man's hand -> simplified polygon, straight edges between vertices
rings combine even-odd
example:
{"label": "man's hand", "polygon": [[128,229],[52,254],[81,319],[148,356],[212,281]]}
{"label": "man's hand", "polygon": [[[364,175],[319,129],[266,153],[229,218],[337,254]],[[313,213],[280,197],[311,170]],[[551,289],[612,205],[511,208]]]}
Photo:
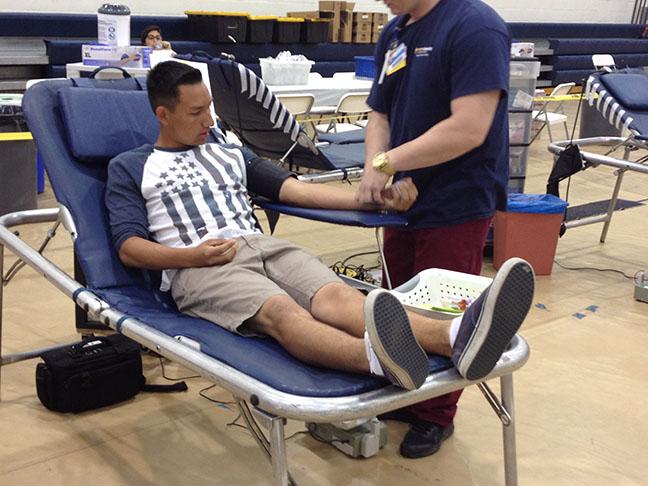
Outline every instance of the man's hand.
{"label": "man's hand", "polygon": [[382,192],[386,184],[389,179],[388,175],[371,167],[365,167],[365,168],[362,180],[355,194],[355,199],[362,205],[385,205],[385,201],[383,197]]}
{"label": "man's hand", "polygon": [[406,211],[414,204],[418,196],[418,191],[416,186],[410,177],[408,177],[398,181],[382,190],[381,195],[384,201],[384,208],[401,212]]}
{"label": "man's hand", "polygon": [[193,258],[195,267],[202,267],[218,265],[222,265],[231,262],[236,254],[237,250],[237,244],[236,240],[229,239],[208,239],[193,249]]}

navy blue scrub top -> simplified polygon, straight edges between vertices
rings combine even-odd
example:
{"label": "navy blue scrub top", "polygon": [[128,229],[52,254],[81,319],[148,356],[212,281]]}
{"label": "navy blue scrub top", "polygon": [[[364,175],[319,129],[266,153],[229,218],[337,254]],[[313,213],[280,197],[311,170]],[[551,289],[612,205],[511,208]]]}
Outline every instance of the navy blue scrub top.
{"label": "navy blue scrub top", "polygon": [[[408,16],[395,17],[384,29],[377,44],[375,59],[377,74],[367,103],[374,111],[387,114],[390,125],[390,147],[397,147],[420,136],[436,124],[450,116],[450,103],[455,98],[492,90],[501,90],[502,94],[490,132],[483,145],[455,159],[434,167],[400,172],[394,178],[412,177],[419,191],[419,199],[406,214],[412,229],[447,226],[492,216],[496,209],[506,209],[508,174],[508,125],[507,102],[509,78],[510,38],[508,27],[496,12],[479,0],[441,0],[429,13],[414,23],[407,25]],[[385,63],[386,52],[394,50],[390,63]]]}

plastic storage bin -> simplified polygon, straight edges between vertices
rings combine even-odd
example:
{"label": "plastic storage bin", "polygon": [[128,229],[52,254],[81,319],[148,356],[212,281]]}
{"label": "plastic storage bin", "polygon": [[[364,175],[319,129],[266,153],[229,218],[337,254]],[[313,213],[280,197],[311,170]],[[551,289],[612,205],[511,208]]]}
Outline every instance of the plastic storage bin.
{"label": "plastic storage bin", "polygon": [[509,109],[518,110],[528,110],[532,109],[533,98],[536,84],[536,79],[540,72],[540,62],[533,57],[528,59],[511,59],[510,64],[509,89]]}
{"label": "plastic storage bin", "polygon": [[276,16],[248,16],[247,31],[247,43],[268,43],[272,42],[275,25],[277,18]]}
{"label": "plastic storage bin", "polygon": [[354,56],[355,64],[355,74],[356,78],[374,79],[376,75],[376,69],[374,57],[370,56]]}
{"label": "plastic storage bin", "polygon": [[507,190],[509,194],[516,194],[524,192],[525,180],[524,176],[517,177],[513,176],[509,176],[509,178]]}
{"label": "plastic storage bin", "polygon": [[220,43],[245,42],[247,31],[248,13],[238,12],[217,12],[195,11],[187,11],[184,13],[188,16],[189,32],[192,40],[197,40]]}
{"label": "plastic storage bin", "polygon": [[37,174],[35,145],[25,123],[21,108],[22,94],[0,94],[0,216],[15,211],[37,208]]}
{"label": "plastic storage bin", "polygon": [[475,300],[492,281],[491,278],[466,274],[442,269],[428,269],[422,271],[407,282],[391,291],[404,305],[415,308],[417,312],[434,317],[439,317],[439,314],[454,317],[462,313],[461,309],[457,308],[456,304],[462,301],[469,303]]}
{"label": "plastic storage bin", "polygon": [[[304,23],[304,18],[288,17],[281,17],[276,20],[274,32],[273,41],[277,43],[298,43],[300,40],[302,27]],[[297,83],[289,83],[293,85]]]}
{"label": "plastic storage bin", "polygon": [[509,112],[508,116],[509,122],[509,144],[529,144],[531,140],[531,129],[532,119],[529,112]]}
{"label": "plastic storage bin", "polygon": [[536,78],[517,78],[511,77],[509,81],[509,91],[508,108],[515,110],[531,110],[533,107],[533,99],[535,95]]}
{"label": "plastic storage bin", "polygon": [[509,177],[525,177],[526,174],[527,164],[528,146],[510,146],[509,149]]}
{"label": "plastic storage bin", "polygon": [[304,23],[302,25],[302,32],[301,41],[307,43],[321,43],[328,42],[329,35],[330,21],[329,19],[304,19]]}
{"label": "plastic storage bin", "polygon": [[497,211],[494,220],[494,247],[493,264],[495,268],[499,268],[506,260],[512,257],[524,258],[532,265],[537,275],[547,275],[551,274],[555,254],[561,225],[567,203],[554,195],[516,194],[509,194],[507,212]]}
{"label": "plastic storage bin", "polygon": [[304,85],[308,84],[308,78],[313,62],[308,60],[304,61],[283,60],[279,60],[271,58],[259,58],[260,63],[262,78],[267,85]]}

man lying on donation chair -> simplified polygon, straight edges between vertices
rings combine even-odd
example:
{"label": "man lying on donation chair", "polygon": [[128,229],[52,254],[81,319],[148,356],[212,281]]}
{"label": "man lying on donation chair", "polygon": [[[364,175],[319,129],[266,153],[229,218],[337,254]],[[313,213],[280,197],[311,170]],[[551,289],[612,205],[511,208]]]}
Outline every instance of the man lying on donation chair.
{"label": "man lying on donation chair", "polygon": [[[476,381],[489,374],[525,318],[531,304],[535,277],[527,261],[512,258],[502,266],[488,289],[461,316],[451,321],[441,321],[406,312],[395,296],[380,288],[367,295],[345,284],[319,260],[294,245],[261,233],[253,216],[248,191],[293,205],[345,209],[380,209],[358,205],[352,192],[324,185],[303,183],[272,163],[239,146],[206,143],[213,120],[210,115],[211,98],[198,70],[170,60],[151,69],[147,82],[149,100],[161,127],[157,142],[122,154],[110,161],[106,197],[112,234],[120,258],[126,266],[163,270],[162,289],[170,289],[180,311],[213,322],[241,335],[267,335],[277,340],[290,354],[308,363],[341,370],[381,375],[399,387],[411,390],[422,386],[428,374],[427,352],[451,357],[461,376]],[[384,189],[385,209],[406,210],[418,196],[410,179]]]}

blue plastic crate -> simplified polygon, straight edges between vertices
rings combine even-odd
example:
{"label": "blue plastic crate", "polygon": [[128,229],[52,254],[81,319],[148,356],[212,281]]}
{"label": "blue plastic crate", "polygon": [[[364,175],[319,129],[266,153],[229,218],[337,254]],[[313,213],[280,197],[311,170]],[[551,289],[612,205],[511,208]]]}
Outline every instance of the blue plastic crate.
{"label": "blue plastic crate", "polygon": [[375,61],[373,56],[355,56],[355,76],[358,78],[363,78],[374,79],[376,75],[376,70]]}

